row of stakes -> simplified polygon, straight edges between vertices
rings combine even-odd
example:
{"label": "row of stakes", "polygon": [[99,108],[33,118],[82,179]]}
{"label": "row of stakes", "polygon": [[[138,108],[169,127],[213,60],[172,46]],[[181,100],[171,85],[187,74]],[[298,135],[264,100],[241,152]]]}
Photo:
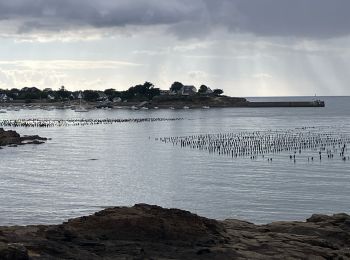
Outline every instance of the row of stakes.
{"label": "row of stakes", "polygon": [[0,120],[0,127],[29,127],[42,128],[57,127],[78,126],[101,125],[121,123],[138,123],[151,122],[172,121],[176,121],[183,120],[183,118],[128,118],[124,119],[67,119],[63,120],[43,119],[27,119],[5,120]]}
{"label": "row of stakes", "polygon": [[289,154],[289,159],[295,163],[298,157],[305,151],[313,151],[317,155],[307,157],[308,163],[316,160],[331,159],[338,157],[344,161],[350,160],[350,156],[347,154],[350,141],[350,137],[345,134],[338,134],[330,132],[322,132],[312,129],[301,128],[303,129],[267,131],[262,131],[231,133],[207,134],[176,137],[155,138],[164,143],[169,143],[174,146],[178,146],[182,148],[190,148],[208,152],[210,154],[215,154],[237,158],[249,158],[252,160],[256,160],[260,157],[271,163],[273,159],[271,155],[276,154],[285,153]]}

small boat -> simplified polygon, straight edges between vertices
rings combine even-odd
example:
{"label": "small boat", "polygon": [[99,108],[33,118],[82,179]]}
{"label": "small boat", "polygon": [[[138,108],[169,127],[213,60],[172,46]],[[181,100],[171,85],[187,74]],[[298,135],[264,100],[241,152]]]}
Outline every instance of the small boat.
{"label": "small boat", "polygon": [[7,113],[7,111],[5,110],[0,110],[0,113]]}
{"label": "small boat", "polygon": [[82,99],[83,97],[81,91],[78,96],[79,102],[79,107],[74,110],[76,112],[82,113],[83,112],[88,112],[88,110],[82,106]]}
{"label": "small boat", "polygon": [[148,110],[148,108],[146,107],[141,107],[142,110]]}
{"label": "small boat", "polygon": [[201,108],[206,109],[210,109],[210,107],[208,106],[204,106]]}
{"label": "small boat", "polygon": [[190,109],[190,107],[186,106],[184,106],[183,109]]}
{"label": "small boat", "polygon": [[135,106],[132,106],[131,109],[134,110],[138,110],[139,108]]}
{"label": "small boat", "polygon": [[7,111],[20,111],[20,108],[12,106],[9,106],[7,109]]}
{"label": "small boat", "polygon": [[176,109],[173,107],[169,107],[169,109],[174,110]]}
{"label": "small boat", "polygon": [[154,107],[154,109],[159,109],[159,107]]}
{"label": "small boat", "polygon": [[79,113],[83,112],[87,112],[89,111],[85,108],[81,106],[80,106],[73,111],[77,112],[81,112]]}

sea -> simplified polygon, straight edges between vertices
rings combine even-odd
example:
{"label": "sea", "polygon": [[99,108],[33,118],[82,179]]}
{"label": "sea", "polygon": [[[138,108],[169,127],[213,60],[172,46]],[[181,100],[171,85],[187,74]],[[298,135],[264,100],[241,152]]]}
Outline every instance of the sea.
{"label": "sea", "polygon": [[[325,133],[346,136],[350,136],[350,97],[316,97],[326,102],[326,108],[236,108],[133,110],[129,109],[95,110],[85,113],[78,113],[70,109],[62,110],[23,109],[0,114],[0,120],[32,119],[51,120],[129,119],[160,118],[164,119],[179,118],[183,120],[145,121],[137,122],[130,120],[109,124],[79,125],[67,125],[51,127],[3,127],[7,130],[12,129],[23,135],[39,135],[50,139],[45,144],[8,147],[0,150],[0,225],[56,224],[78,216],[88,215],[107,207],[118,206],[131,206],[137,203],[147,203],[169,208],[179,208],[210,218],[220,219],[235,218],[259,224],[277,221],[304,220],[316,213],[322,214],[349,213],[350,205],[350,160],[342,160],[337,153],[333,158],[318,159],[318,150],[312,149],[296,153],[296,160],[291,160],[292,151],[268,154],[253,159],[249,157],[234,157],[160,141],[165,137],[171,138],[202,135],[233,134],[272,131],[305,131],[311,129],[319,134]],[[295,101],[314,100],[315,97],[267,97],[263,98],[246,98],[251,101]],[[350,155],[350,149],[345,148],[345,157]],[[311,156],[316,159],[310,161]]]}

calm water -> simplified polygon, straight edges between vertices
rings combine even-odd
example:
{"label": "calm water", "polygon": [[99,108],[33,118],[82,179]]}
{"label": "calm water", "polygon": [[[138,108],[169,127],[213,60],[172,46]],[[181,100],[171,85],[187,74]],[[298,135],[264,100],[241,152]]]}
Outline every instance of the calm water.
{"label": "calm water", "polygon": [[[132,205],[140,202],[185,209],[209,217],[220,219],[237,218],[259,223],[264,223],[279,220],[302,220],[314,213],[350,212],[350,161],[343,162],[339,159],[318,161],[309,164],[303,156],[294,164],[289,159],[289,154],[272,155],[274,163],[269,163],[261,158],[253,162],[249,158],[234,159],[197,150],[185,149],[156,141],[158,137],[214,133],[224,133],[259,130],[294,129],[300,127],[316,127],[324,131],[342,132],[350,135],[350,97],[330,97],[324,98],[327,108],[236,108],[230,109],[133,111],[127,110],[97,111],[81,114],[68,110],[43,111],[39,110],[23,110],[0,115],[0,119],[33,118],[67,119],[78,118],[133,118],[156,117],[172,118],[183,117],[183,121],[132,123],[78,127],[15,129],[22,134],[38,134],[52,139],[45,144],[37,146],[30,145],[16,148],[7,148],[0,150],[0,225],[48,223],[58,223],[69,218],[94,212],[106,206],[121,205]],[[286,98],[290,100],[309,100],[312,98]]]}

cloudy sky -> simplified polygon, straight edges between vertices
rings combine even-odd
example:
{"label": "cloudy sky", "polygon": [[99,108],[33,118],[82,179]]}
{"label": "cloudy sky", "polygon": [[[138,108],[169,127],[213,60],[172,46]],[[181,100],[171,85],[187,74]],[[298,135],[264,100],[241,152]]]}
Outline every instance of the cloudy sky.
{"label": "cloudy sky", "polygon": [[152,81],[158,88],[167,89],[175,81],[196,85],[205,84],[213,88],[223,88],[226,94],[238,96],[333,95],[350,95],[350,0],[344,0],[10,0],[0,0],[0,88],[8,88],[30,86],[57,88],[63,84],[68,89],[98,89],[115,88],[121,90],[145,81]]}

